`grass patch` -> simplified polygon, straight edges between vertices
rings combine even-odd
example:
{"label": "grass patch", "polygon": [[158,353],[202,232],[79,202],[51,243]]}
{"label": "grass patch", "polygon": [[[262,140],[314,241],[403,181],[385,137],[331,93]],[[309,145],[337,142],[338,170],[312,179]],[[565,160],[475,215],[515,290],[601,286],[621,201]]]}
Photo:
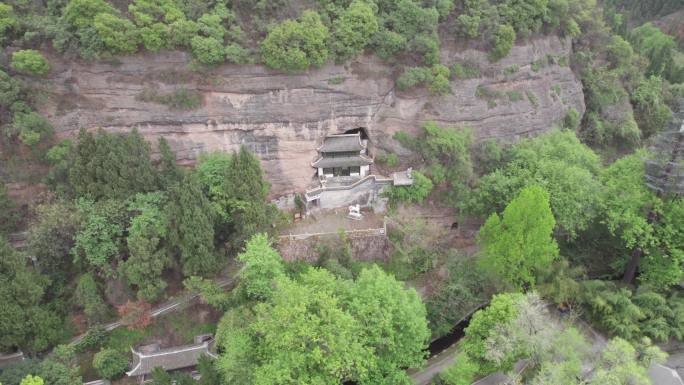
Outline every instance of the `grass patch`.
{"label": "grass patch", "polygon": [[519,66],[516,64],[514,64],[504,69],[504,75],[509,76],[514,74],[518,72],[519,70]]}
{"label": "grass patch", "polygon": [[341,84],[346,81],[346,77],[342,76],[336,76],[328,80],[328,84],[333,85],[337,85]]}
{"label": "grass patch", "polygon": [[152,328],[148,327],[143,330],[131,330],[125,327],[120,327],[111,331],[105,346],[122,352],[129,352],[131,346],[136,346],[143,342],[148,337],[152,335]]}
{"label": "grass patch", "polygon": [[489,99],[487,102],[488,108],[491,109],[495,108],[497,107],[497,103],[495,99]]}
{"label": "grass patch", "polygon": [[539,104],[537,96],[531,91],[527,90],[529,91],[526,91],[526,95],[529,101],[535,109],[539,107]]}
{"label": "grass patch", "polygon": [[144,102],[151,102],[165,105],[172,109],[185,110],[191,110],[199,108],[202,104],[202,95],[198,92],[185,89],[179,89],[167,94],[159,94],[155,89],[146,89],[136,96],[136,100]]}
{"label": "grass patch", "polygon": [[481,71],[478,64],[470,62],[460,62],[452,65],[451,70],[451,74],[453,78],[458,79],[467,79],[476,78],[481,75]]}
{"label": "grass patch", "polygon": [[489,87],[483,85],[479,85],[476,90],[475,96],[479,98],[484,99],[490,100],[497,99],[502,97],[502,93]]}
{"label": "grass patch", "polygon": [[507,96],[509,101],[512,102],[517,102],[523,100],[523,93],[517,90],[512,90],[507,92]]}

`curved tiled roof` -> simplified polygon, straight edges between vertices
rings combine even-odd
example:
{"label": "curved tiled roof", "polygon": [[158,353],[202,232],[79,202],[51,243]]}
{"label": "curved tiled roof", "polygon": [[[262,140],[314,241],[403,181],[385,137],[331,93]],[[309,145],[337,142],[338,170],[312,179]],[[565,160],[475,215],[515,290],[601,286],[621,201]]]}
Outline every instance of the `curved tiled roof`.
{"label": "curved tiled roof", "polygon": [[362,155],[355,155],[353,156],[329,157],[324,157],[320,158],[312,164],[313,167],[320,168],[343,167],[349,167],[356,166],[369,165],[373,163],[372,159],[369,158]]}
{"label": "curved tiled roof", "polygon": [[362,141],[360,134],[356,133],[357,134],[347,134],[331,135],[326,137],[322,145],[317,150],[322,153],[331,152],[359,152],[367,147],[365,145]]}
{"label": "curved tiled roof", "polygon": [[199,344],[181,346],[172,348],[164,349],[149,353],[145,353],[131,349],[134,358],[131,370],[125,373],[129,376],[139,376],[151,373],[157,366],[167,371],[170,370],[179,369],[197,365],[200,355],[206,355],[211,358],[216,358],[216,355],[210,351],[210,341],[206,341]]}

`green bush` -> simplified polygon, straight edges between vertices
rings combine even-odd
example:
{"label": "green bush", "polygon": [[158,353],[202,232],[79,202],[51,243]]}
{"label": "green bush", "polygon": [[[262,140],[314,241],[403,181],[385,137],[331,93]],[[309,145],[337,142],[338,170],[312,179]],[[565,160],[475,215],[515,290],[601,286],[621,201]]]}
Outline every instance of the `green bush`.
{"label": "green bush", "polygon": [[401,74],[396,83],[398,90],[403,91],[428,82],[430,81],[432,76],[429,68],[421,67],[412,67],[407,69]]}
{"label": "green bush", "polygon": [[100,351],[94,355],[93,362],[93,367],[102,378],[109,379],[115,379],[121,377],[125,372],[128,367],[128,358],[122,353],[113,349],[107,348]]}
{"label": "green bush", "polygon": [[391,205],[395,205],[400,202],[413,203],[422,203],[432,190],[433,184],[431,180],[421,173],[416,171],[412,171],[413,183],[411,186],[393,186],[384,193],[389,199]]}
{"label": "green bush", "polygon": [[523,100],[523,93],[517,90],[512,90],[506,92],[509,101],[512,102],[517,102]]}
{"label": "green bush", "polygon": [[303,71],[312,66],[319,66],[325,63],[328,58],[327,46],[329,35],[328,29],[322,22],[319,14],[313,11],[305,11],[298,21],[287,20],[273,28],[261,44],[261,48],[263,59],[266,65],[272,68],[292,72]]}
{"label": "green bush", "polygon": [[191,110],[199,108],[202,104],[202,95],[198,92],[185,89],[179,89],[167,94],[160,94],[155,90],[147,89],[136,96],[136,100],[147,102],[152,102],[162,104],[168,106],[169,108],[183,110]]}
{"label": "green bush", "polygon": [[577,110],[572,108],[567,111],[562,123],[562,127],[569,130],[574,130],[578,128],[580,123],[580,118],[579,114]]}
{"label": "green bush", "polygon": [[451,73],[454,78],[459,79],[467,79],[479,77],[481,73],[479,66],[475,63],[465,62],[463,63],[455,63],[451,68]]}
{"label": "green bush", "polygon": [[507,56],[512,48],[516,38],[516,33],[514,29],[509,25],[500,25],[494,35],[492,42],[493,46],[490,52],[489,56],[491,61],[497,61]]}
{"label": "green bush", "polygon": [[11,65],[12,69],[25,74],[37,76],[44,76],[48,74],[50,70],[50,65],[43,55],[38,51],[28,49],[30,50],[23,50],[17,51],[12,54],[12,58]]}

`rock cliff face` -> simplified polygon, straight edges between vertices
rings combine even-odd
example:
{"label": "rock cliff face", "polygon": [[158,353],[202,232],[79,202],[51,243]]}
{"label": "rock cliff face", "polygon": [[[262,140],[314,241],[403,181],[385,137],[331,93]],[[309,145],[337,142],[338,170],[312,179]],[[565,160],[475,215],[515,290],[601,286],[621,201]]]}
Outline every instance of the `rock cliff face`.
{"label": "rock cliff face", "polygon": [[[446,63],[463,60],[479,63],[482,75],[478,78],[452,81],[452,95],[432,96],[425,91],[397,92],[394,88],[395,69],[369,55],[345,66],[331,65],[302,74],[293,75],[277,73],[260,66],[223,66],[201,74],[187,69],[191,59],[186,53],[172,52],[124,57],[117,63],[74,63],[52,58],[53,70],[50,101],[43,110],[54,125],[59,137],[74,136],[81,127],[89,129],[100,127],[112,131],[125,131],[135,127],[154,144],[159,136],[166,137],[182,163],[191,164],[201,153],[215,151],[233,151],[244,143],[259,155],[272,185],[272,195],[277,196],[304,189],[312,184],[314,170],[310,165],[323,136],[364,126],[374,147],[397,152],[403,151],[391,137],[398,130],[417,131],[423,121],[430,120],[456,127],[471,126],[477,139],[494,138],[510,141],[544,131],[561,119],[570,107],[585,112],[581,85],[569,67],[556,64],[540,65],[541,61],[569,62],[570,41],[548,36],[515,47],[507,58],[495,64],[488,63],[485,52],[444,47],[442,61]],[[171,109],[162,104],[139,101],[139,94],[144,91],[164,95],[180,89],[199,91],[202,96],[202,107],[188,111]],[[499,95],[483,97],[477,88],[483,86]]]}

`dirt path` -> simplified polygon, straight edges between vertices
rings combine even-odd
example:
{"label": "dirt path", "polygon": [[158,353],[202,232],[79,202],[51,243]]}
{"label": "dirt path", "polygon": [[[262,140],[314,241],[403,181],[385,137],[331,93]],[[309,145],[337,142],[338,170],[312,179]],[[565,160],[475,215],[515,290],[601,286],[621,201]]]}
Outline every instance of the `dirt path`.
{"label": "dirt path", "polygon": [[[179,298],[173,299],[156,307],[157,308],[152,309],[150,314],[152,318],[155,318],[175,310],[182,305],[195,301],[200,297],[199,293],[193,292],[184,295]],[[214,281],[222,288],[230,286],[235,282],[234,277],[222,277]],[[101,326],[107,331],[111,331],[123,325],[121,321],[117,321]],[[78,344],[87,334],[87,332],[73,338],[69,344],[74,345]]]}
{"label": "dirt path", "polygon": [[409,374],[415,385],[427,385],[432,384],[434,378],[441,372],[454,363],[454,359],[458,351],[455,344],[443,351],[443,352],[429,359],[426,365],[426,367],[414,373]]}

